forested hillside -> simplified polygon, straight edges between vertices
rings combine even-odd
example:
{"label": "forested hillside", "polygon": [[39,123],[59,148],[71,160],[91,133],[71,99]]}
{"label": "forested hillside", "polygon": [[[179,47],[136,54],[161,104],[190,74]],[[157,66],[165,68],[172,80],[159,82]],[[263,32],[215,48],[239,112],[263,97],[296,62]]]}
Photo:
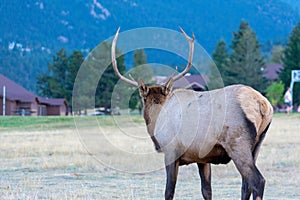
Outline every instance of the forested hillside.
{"label": "forested hillside", "polygon": [[[113,1],[105,0],[91,0],[87,1],[81,0],[50,1],[44,0],[30,0],[26,1],[12,0],[3,0],[0,6],[0,25],[1,29],[0,36],[0,72],[32,91],[36,91],[36,76],[47,70],[47,62],[52,60],[52,56],[60,49],[64,48],[70,53],[75,49],[87,52],[101,42],[114,34],[118,26],[122,26],[122,31],[139,27],[147,27],[151,26],[168,28],[178,30],[179,24],[188,32],[194,32],[198,41],[211,54],[217,42],[222,38],[229,42],[232,38],[232,31],[236,30],[242,19],[247,20],[256,33],[259,41],[263,44],[273,41],[286,41],[288,36],[300,18],[298,5],[291,0],[254,0],[250,1],[242,0],[200,0],[181,1],[177,0],[167,2],[162,0],[153,1],[131,0],[117,0]],[[168,58],[163,58],[158,55],[152,55],[147,57],[149,62],[160,62],[164,59],[173,64]]]}

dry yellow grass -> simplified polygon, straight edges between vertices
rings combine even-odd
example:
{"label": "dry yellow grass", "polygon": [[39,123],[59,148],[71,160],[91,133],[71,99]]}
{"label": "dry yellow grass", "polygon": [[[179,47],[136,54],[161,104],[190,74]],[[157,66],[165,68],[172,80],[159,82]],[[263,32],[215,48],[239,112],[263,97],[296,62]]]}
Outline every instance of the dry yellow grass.
{"label": "dry yellow grass", "polygon": [[[0,131],[0,199],[162,199],[164,191],[165,177],[162,155],[155,153],[153,145],[147,135],[143,121],[139,119],[127,120],[121,117],[114,119],[118,126],[112,126],[107,121],[102,124],[101,117],[97,123],[86,123],[95,118],[85,119],[83,125],[77,120],[77,128],[71,125],[55,128],[55,125],[37,129],[33,128],[27,129],[19,128]],[[297,199],[300,195],[299,187],[300,181],[300,139],[299,135],[300,125],[300,115],[276,115],[261,149],[257,164],[267,181],[265,192],[265,199]],[[229,165],[213,166],[213,199],[240,199],[241,177],[231,162]],[[176,199],[202,199],[200,192],[200,181],[195,164],[181,167],[176,190]],[[86,147],[92,153],[99,153],[96,155],[91,155],[86,151]],[[138,174],[129,173],[125,171],[138,172],[145,172]],[[144,153],[138,156],[136,152]],[[85,141],[84,146],[81,141]]]}

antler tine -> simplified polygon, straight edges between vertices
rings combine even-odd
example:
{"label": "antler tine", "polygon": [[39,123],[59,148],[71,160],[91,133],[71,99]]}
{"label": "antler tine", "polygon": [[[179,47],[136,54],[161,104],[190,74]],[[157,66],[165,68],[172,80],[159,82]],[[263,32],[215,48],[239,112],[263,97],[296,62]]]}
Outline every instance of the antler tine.
{"label": "antler tine", "polygon": [[118,37],[120,29],[120,27],[119,27],[116,33],[112,43],[111,52],[111,56],[113,68],[117,76],[122,80],[128,83],[137,87],[138,87],[138,84],[134,79],[132,80],[129,79],[120,74],[120,73],[117,67],[116,54],[115,55],[116,44]]}
{"label": "antler tine", "polygon": [[190,69],[192,65],[192,61],[194,52],[194,43],[195,37],[193,32],[192,37],[192,38],[187,35],[181,27],[179,27],[180,30],[188,42],[189,44],[189,55],[188,62],[185,69],[181,73],[174,77],[174,81],[175,81],[183,77]]}
{"label": "antler tine", "polygon": [[131,74],[128,74],[131,80],[134,81],[135,81]]}
{"label": "antler tine", "polygon": [[171,77],[175,77],[176,73],[178,70],[178,66],[176,66],[174,71],[172,75],[171,76]]}

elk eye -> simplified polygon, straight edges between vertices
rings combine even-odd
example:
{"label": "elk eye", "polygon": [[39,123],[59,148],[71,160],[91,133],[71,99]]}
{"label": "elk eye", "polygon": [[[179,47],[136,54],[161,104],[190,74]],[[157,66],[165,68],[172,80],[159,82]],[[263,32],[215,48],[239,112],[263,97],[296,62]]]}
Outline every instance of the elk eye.
{"label": "elk eye", "polygon": [[165,90],[161,91],[161,93],[163,96],[167,96],[169,93],[169,91],[168,90]]}

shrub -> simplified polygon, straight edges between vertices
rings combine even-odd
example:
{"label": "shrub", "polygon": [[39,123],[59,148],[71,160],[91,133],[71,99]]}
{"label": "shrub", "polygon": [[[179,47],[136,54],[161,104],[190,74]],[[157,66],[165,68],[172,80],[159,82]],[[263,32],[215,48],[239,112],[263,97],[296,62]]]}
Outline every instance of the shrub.
{"label": "shrub", "polygon": [[283,103],[283,101],[284,85],[282,81],[278,82],[274,82],[270,85],[267,87],[266,91],[266,95],[271,104],[275,107],[280,103]]}

